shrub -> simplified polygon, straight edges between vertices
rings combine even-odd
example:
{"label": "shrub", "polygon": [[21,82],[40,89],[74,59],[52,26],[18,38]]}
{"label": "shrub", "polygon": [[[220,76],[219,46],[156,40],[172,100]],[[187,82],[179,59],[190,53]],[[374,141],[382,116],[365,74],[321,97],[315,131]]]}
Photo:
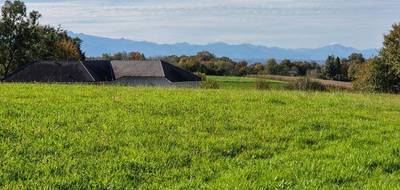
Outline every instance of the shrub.
{"label": "shrub", "polygon": [[216,81],[210,80],[204,80],[206,81],[202,81],[200,85],[201,88],[204,89],[219,89],[219,85]]}
{"label": "shrub", "polygon": [[268,83],[264,80],[260,79],[257,79],[257,80],[254,85],[254,88],[257,90],[266,90],[270,89],[270,87]]}
{"label": "shrub", "polygon": [[371,60],[368,61],[368,62],[362,65],[360,65],[359,70],[358,69],[355,74],[354,81],[352,82],[354,90],[366,91],[371,92],[376,90],[376,88],[373,82],[372,77],[373,68],[372,67]]}
{"label": "shrub", "polygon": [[395,70],[393,66],[384,62],[380,57],[371,59],[357,72],[356,79],[353,83],[354,88],[358,90],[367,91],[389,92],[390,93],[400,93],[400,76]]}
{"label": "shrub", "polygon": [[194,74],[199,77],[200,77],[202,81],[206,81],[207,77],[208,76],[204,73],[200,72],[195,72]]}
{"label": "shrub", "polygon": [[309,78],[301,78],[297,80],[290,83],[288,87],[290,88],[288,89],[297,90],[314,91],[325,91],[327,87],[320,82],[315,80],[313,80]]}

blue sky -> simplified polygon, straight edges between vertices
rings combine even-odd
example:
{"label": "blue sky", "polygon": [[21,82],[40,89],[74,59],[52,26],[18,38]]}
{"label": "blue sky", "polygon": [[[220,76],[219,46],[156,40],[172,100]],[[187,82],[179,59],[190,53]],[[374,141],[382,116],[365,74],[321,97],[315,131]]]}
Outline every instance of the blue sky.
{"label": "blue sky", "polygon": [[40,11],[44,17],[40,20],[43,24],[60,25],[64,28],[71,31],[115,38],[125,38],[162,43],[186,42],[200,44],[216,42],[225,42],[234,44],[243,43],[290,48],[315,48],[333,43],[337,43],[358,48],[377,48],[381,46],[383,34],[387,33],[393,23],[400,22],[400,0],[394,0],[45,0],[26,0],[28,8]]}

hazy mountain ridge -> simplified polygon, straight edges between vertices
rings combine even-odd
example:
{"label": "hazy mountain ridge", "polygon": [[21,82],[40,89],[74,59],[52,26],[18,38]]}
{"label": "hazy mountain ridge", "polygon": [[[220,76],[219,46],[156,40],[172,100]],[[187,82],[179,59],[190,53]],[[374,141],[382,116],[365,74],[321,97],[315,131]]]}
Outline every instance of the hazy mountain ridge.
{"label": "hazy mountain ridge", "polygon": [[276,47],[269,47],[256,45],[246,44],[233,45],[224,43],[212,43],[205,45],[196,45],[187,43],[165,44],[160,44],[143,41],[136,41],[125,39],[114,39],[70,32],[69,35],[82,39],[83,41],[82,47],[88,57],[101,56],[104,53],[113,53],[123,51],[138,51],[143,53],[148,57],[171,55],[193,55],[201,51],[209,51],[219,56],[226,56],[235,59],[258,60],[264,60],[270,58],[300,60],[325,60],[328,55],[334,55],[342,57],[346,57],[354,52],[363,53],[365,57],[371,57],[378,54],[378,49],[370,49],[360,50],[350,47],[346,47],[338,44],[330,45],[319,48],[312,49],[310,48],[288,49]]}

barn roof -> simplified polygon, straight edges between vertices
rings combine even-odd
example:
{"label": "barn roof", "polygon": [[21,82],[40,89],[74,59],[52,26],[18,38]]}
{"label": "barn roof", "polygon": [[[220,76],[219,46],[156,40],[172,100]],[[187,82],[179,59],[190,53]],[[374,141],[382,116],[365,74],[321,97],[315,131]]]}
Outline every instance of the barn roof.
{"label": "barn roof", "polygon": [[165,77],[162,66],[161,67],[160,61],[113,61],[111,62],[114,72],[116,80],[117,79],[124,77],[130,77],[134,76],[139,77]]}
{"label": "barn roof", "polygon": [[164,77],[170,81],[173,82],[196,81],[200,81],[201,79],[191,73],[184,70],[173,65],[163,61],[158,60],[156,61],[112,61],[111,64],[113,68],[116,79],[127,77]]}
{"label": "barn roof", "polygon": [[95,80],[86,67],[79,61],[43,61],[25,65],[20,68],[6,77],[5,76],[5,81],[12,82],[94,82]]}
{"label": "barn roof", "polygon": [[84,66],[86,67],[95,80],[96,81],[111,81],[115,80],[115,78],[112,66],[111,65],[110,61],[98,60],[90,60],[88,61],[83,61]]}
{"label": "barn roof", "polygon": [[200,78],[180,68],[174,66],[166,62],[162,61],[102,61],[93,60],[89,61],[43,61],[37,62],[20,67],[18,70],[12,73],[5,78],[5,81],[12,82],[90,82],[113,81],[120,78],[127,77],[150,77],[165,78],[172,82],[196,81],[200,81]]}

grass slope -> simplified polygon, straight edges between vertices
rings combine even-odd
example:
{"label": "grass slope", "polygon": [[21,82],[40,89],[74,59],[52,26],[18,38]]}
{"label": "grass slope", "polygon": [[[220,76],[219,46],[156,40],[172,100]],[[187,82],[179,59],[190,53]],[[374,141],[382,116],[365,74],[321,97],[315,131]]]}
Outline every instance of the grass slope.
{"label": "grass slope", "polygon": [[202,90],[116,87],[106,86],[54,85],[25,85],[1,84],[0,92],[0,189],[36,188],[41,187],[64,189],[123,189],[127,188],[152,189],[190,189],[194,188],[217,189],[330,189],[339,188],[392,189],[400,187],[400,96],[390,95],[274,91]]}
{"label": "grass slope", "polygon": [[264,80],[268,83],[272,90],[273,89],[283,89],[287,84],[287,82],[277,81],[278,80],[261,79],[246,77],[216,76],[207,76],[207,79],[217,81],[220,86],[221,89],[233,89],[238,90],[240,89],[245,90],[254,89],[255,83],[258,80]]}

